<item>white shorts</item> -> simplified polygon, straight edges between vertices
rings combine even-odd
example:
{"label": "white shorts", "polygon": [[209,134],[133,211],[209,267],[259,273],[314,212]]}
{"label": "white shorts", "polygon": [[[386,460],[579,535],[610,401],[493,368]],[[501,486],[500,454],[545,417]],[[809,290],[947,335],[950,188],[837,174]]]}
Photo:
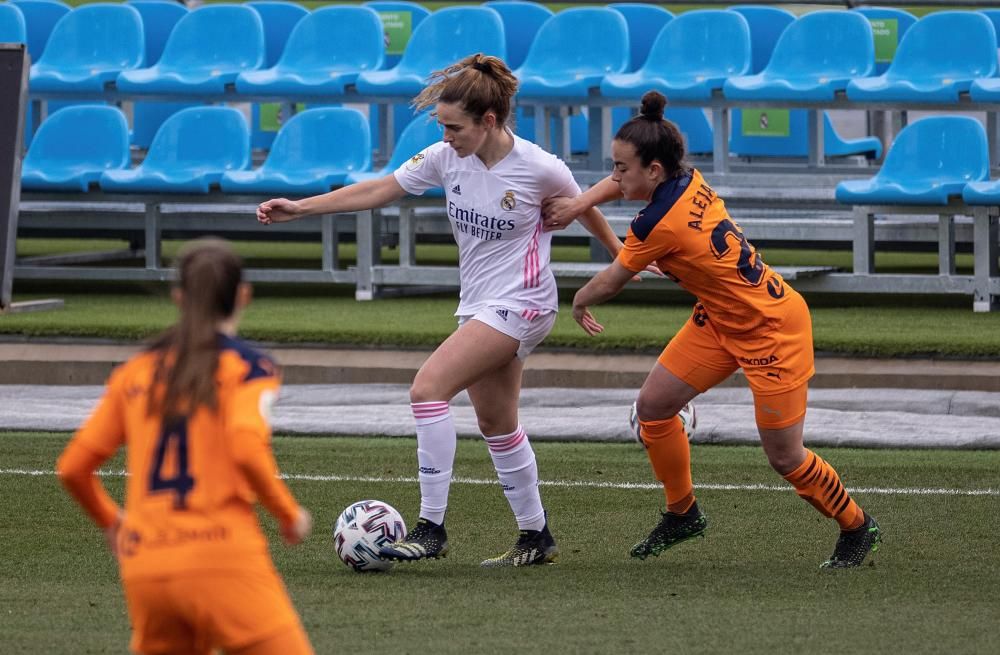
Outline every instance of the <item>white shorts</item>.
{"label": "white shorts", "polygon": [[554,311],[530,310],[516,310],[498,306],[487,306],[473,315],[458,315],[458,323],[460,327],[468,321],[474,319],[486,324],[494,329],[519,341],[520,345],[516,354],[519,359],[524,360],[543,340],[551,330],[558,314]]}

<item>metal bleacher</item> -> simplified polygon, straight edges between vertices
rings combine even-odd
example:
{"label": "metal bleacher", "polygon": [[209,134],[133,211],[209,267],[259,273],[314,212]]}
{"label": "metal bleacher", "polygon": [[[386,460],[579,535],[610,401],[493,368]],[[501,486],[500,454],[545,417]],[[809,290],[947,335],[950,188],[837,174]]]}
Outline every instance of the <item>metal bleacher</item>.
{"label": "metal bleacher", "polygon": [[[851,98],[846,82],[821,97],[798,95],[727,97],[722,82],[705,94],[669,93],[671,107],[710,111],[713,137],[711,156],[694,159],[755,245],[782,244],[814,249],[853,248],[854,271],[808,265],[777,269],[800,290],[839,293],[920,293],[972,295],[975,310],[996,310],[1000,287],[997,271],[997,224],[1000,208],[984,203],[974,207],[953,197],[943,204],[862,205],[858,210],[836,201],[835,188],[840,181],[870,177],[879,169],[863,156],[828,160],[824,143],[826,111],[846,109],[873,114],[888,111],[899,117],[918,110],[986,113],[987,158],[995,167],[1000,159],[997,116],[1000,101],[977,100],[964,91],[947,103],[922,99],[892,100]],[[21,279],[166,280],[173,274],[162,259],[162,240],[211,233],[241,240],[321,240],[321,265],[314,269],[250,269],[247,276],[254,281],[353,284],[358,299],[372,299],[391,289],[413,290],[458,286],[457,268],[417,265],[416,242],[447,237],[452,232],[440,197],[406,199],[394,207],[262,227],[252,217],[257,203],[280,194],[253,187],[223,192],[213,183],[207,193],[138,189],[130,193],[102,191],[33,191],[25,188],[21,194],[18,235],[124,239],[129,245],[121,251],[18,259],[14,275]],[[105,85],[102,90],[37,88],[31,94],[33,116],[43,118],[47,104],[68,101],[96,101],[127,106],[139,103],[178,101],[245,106],[263,103],[370,106],[379,108],[372,130],[379,140],[371,145],[383,163],[393,151],[392,107],[410,101],[413,88],[378,90],[387,70],[362,72],[358,81],[333,91],[283,90],[275,94],[240,84],[239,66],[248,81],[255,75],[241,62],[228,72],[237,81],[196,88],[140,88],[147,76],[137,69],[120,76],[134,85]],[[552,80],[533,80],[518,98],[518,111],[534,117],[538,143],[567,159],[581,184],[593,183],[607,171],[613,109],[636,106],[638,91],[618,97],[602,94],[598,84],[552,86]],[[808,157],[751,161],[730,155],[730,119],[734,112],[752,109],[801,110],[807,117]],[[936,247],[941,261],[937,275],[903,275],[876,273],[873,264],[876,245],[889,242]],[[598,256],[589,262],[551,264],[561,287],[579,286],[605,265]],[[573,156],[568,133],[568,107],[586,108],[589,145],[585,154]],[[614,231],[623,238],[637,206],[621,203],[605,208]],[[526,54],[526,67],[555,56],[558,43],[534,44]],[[972,276],[956,274],[956,252],[972,245],[976,270]],[[342,240],[357,242],[357,265],[345,268],[337,253]],[[579,243],[589,235],[577,224],[554,235],[554,240]],[[594,7],[555,14],[598,17],[586,25],[610,25]],[[399,246],[399,264],[379,261],[384,243]],[[630,53],[624,51],[607,60],[625,75]],[[667,279],[649,278],[643,288],[674,288]],[[682,14],[672,21],[677,31],[696,17]],[[122,266],[122,258],[141,258],[142,266]],[[582,39],[582,24],[563,31]],[[427,18],[420,29],[433,30],[435,21]],[[624,30],[625,21],[615,13],[614,25]],[[247,172],[229,173],[233,180]]]}

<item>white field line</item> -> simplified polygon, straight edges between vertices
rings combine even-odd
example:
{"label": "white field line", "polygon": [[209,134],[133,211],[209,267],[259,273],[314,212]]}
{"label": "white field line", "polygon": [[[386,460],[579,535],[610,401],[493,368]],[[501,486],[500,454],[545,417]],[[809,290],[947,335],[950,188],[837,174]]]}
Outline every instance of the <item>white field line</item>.
{"label": "white field line", "polygon": [[[860,494],[917,496],[926,495],[955,496],[1000,496],[1000,489],[899,488],[891,487],[847,487],[850,493]],[[538,484],[550,487],[631,490],[661,489],[662,485],[654,483],[617,482],[578,480],[542,480]],[[282,479],[292,480],[327,482],[382,483],[417,483],[418,479],[414,477],[351,476],[304,474],[281,474]],[[726,491],[749,491],[788,492],[794,489],[789,485],[745,484],[729,484],[709,483],[695,485],[695,489]],[[0,468],[0,475],[8,476],[55,476],[54,470],[6,469]],[[481,485],[498,485],[497,479],[483,479],[456,477],[451,481],[456,484]],[[97,474],[108,477],[124,477],[127,473],[122,470],[112,471],[102,470]]]}

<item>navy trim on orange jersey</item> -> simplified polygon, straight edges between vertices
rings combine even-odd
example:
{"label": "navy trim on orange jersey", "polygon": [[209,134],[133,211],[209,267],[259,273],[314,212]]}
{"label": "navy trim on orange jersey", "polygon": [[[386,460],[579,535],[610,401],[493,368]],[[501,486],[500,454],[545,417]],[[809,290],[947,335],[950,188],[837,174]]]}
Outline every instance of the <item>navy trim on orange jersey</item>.
{"label": "navy trim on orange jersey", "polygon": [[240,339],[219,334],[219,341],[220,351],[231,350],[237,353],[250,367],[250,368],[243,382],[266,377],[274,377],[278,368],[271,358],[256,350],[244,341]]}
{"label": "navy trim on orange jersey", "polygon": [[687,189],[693,177],[692,172],[687,172],[679,176],[672,178],[663,182],[654,190],[651,203],[638,213],[631,223],[631,230],[640,241],[644,241],[658,224],[666,215]]}

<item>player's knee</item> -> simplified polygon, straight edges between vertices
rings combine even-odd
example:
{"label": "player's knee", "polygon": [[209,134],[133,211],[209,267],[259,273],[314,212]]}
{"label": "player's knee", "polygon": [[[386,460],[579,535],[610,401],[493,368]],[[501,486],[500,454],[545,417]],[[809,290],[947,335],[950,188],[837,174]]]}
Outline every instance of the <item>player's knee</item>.
{"label": "player's knee", "polygon": [[508,435],[517,430],[517,419],[499,417],[478,417],[478,426],[482,435],[488,437]]}
{"label": "player's knee", "polygon": [[640,420],[647,421],[654,421],[665,420],[673,417],[678,413],[685,403],[680,399],[644,396],[641,392],[636,402],[636,409]]}
{"label": "player's knee", "polygon": [[422,377],[418,375],[410,387],[410,403],[417,403],[439,401],[447,401],[451,398],[446,398],[440,388],[430,380]]}
{"label": "player's knee", "polygon": [[802,458],[801,449],[796,450],[792,449],[781,449],[783,450],[771,451],[766,453],[770,465],[776,472],[784,476],[793,471],[802,463]]}

